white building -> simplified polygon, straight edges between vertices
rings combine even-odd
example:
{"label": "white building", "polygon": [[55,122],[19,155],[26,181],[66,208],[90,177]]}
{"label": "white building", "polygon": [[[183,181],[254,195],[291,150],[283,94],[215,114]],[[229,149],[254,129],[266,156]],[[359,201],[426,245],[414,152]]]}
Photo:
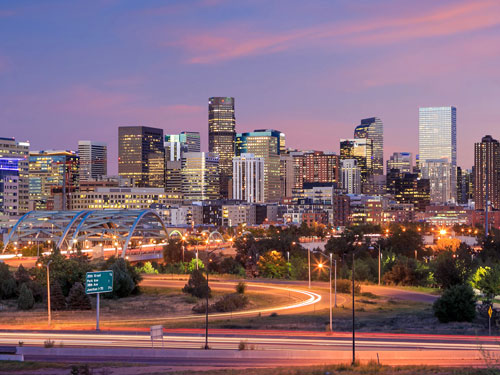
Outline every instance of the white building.
{"label": "white building", "polygon": [[449,161],[446,159],[428,160],[422,164],[422,177],[429,180],[430,188],[430,204],[444,204],[455,201],[456,185],[452,185],[453,178],[451,178],[452,172],[452,167]]}
{"label": "white building", "polygon": [[360,168],[358,165],[358,159],[346,159],[341,161],[341,174],[342,186],[345,191],[349,194],[361,194],[361,173]]}
{"label": "white building", "polygon": [[239,156],[233,158],[233,199],[240,200],[244,200],[250,203],[264,203],[265,199],[264,194],[264,157],[255,157],[254,154],[244,153]]}
{"label": "white building", "polygon": [[96,180],[103,176],[107,175],[107,145],[104,143],[84,140],[80,140],[78,143],[78,153],[80,162],[79,177],[80,181]]}

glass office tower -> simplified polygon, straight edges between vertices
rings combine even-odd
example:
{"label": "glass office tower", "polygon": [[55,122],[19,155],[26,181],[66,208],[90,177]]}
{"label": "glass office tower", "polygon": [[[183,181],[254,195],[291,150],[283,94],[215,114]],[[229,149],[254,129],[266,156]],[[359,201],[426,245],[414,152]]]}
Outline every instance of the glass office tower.
{"label": "glass office tower", "polygon": [[383,124],[381,120],[376,117],[361,119],[361,124],[356,127],[354,133],[354,138],[367,138],[371,139],[373,144],[372,157],[373,161],[372,163],[373,171],[373,175],[383,175],[384,161],[383,151],[384,147],[383,136]]}
{"label": "glass office tower", "polygon": [[235,123],[236,125],[235,116],[234,98],[230,97],[211,97],[209,100],[209,152],[219,154],[219,161],[221,192],[222,198],[227,198],[229,194],[229,181],[232,176],[232,160],[235,155]]}
{"label": "glass office tower", "polygon": [[[449,175],[450,181],[446,183],[441,182],[433,184],[431,180],[431,190],[433,185],[445,185],[456,186],[457,149],[456,132],[456,108],[452,106],[445,107],[433,107],[419,108],[419,164],[422,169],[428,160],[447,159],[451,167],[451,172]],[[456,201],[456,189],[450,189],[450,196],[442,198],[448,201]],[[430,191],[432,196],[434,192]],[[440,203],[447,203],[445,201]]]}

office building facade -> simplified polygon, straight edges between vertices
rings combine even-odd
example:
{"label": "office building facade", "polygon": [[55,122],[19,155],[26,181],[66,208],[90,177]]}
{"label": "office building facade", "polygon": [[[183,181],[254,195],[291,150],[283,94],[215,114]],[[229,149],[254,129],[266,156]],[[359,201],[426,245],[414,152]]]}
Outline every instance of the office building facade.
{"label": "office building facade", "polygon": [[341,171],[342,187],[347,194],[362,194],[361,183],[361,170],[358,165],[358,159],[345,159],[341,161]]}
{"label": "office building facade", "polygon": [[163,130],[144,126],[123,126],[118,129],[119,133],[118,154],[119,154],[118,163],[118,169],[119,175],[128,178],[133,178],[137,187],[163,187],[163,183],[159,183],[160,179],[155,174],[158,169],[158,161],[161,155],[164,160],[164,149]]}
{"label": "office building facade", "polygon": [[80,168],[79,175],[80,181],[96,180],[107,174],[107,146],[105,143],[85,140],[80,140],[78,143],[78,155],[80,159]]}
{"label": "office building facade", "polygon": [[[433,194],[433,186],[451,186],[455,187],[457,184],[456,176],[457,160],[457,138],[456,126],[457,122],[456,113],[456,108],[452,106],[446,107],[433,107],[419,108],[419,168],[423,171],[427,162],[432,159],[432,161],[446,159],[450,166],[450,173],[445,173],[441,176],[445,176],[451,181],[430,181],[431,185],[431,197]],[[450,201],[456,201],[456,190],[454,187],[450,197]]]}
{"label": "office building facade", "polygon": [[372,161],[373,143],[370,138],[366,138],[362,139],[340,139],[340,156],[341,160],[357,159],[357,167],[360,171],[361,183],[361,189],[364,194],[373,191],[373,182],[372,178],[373,174],[373,165]]}
{"label": "office building facade", "polygon": [[221,188],[220,190],[222,197],[227,198],[229,194],[229,181],[232,177],[232,160],[235,155],[235,139],[236,133],[235,128],[236,124],[235,113],[235,100],[231,97],[209,97],[208,115],[209,135],[209,152],[219,154],[220,182]]}
{"label": "office building facade", "polygon": [[354,134],[354,138],[367,138],[372,140],[372,167],[374,175],[384,175],[384,141],[383,122],[377,117],[362,119],[360,124],[355,129]]}
{"label": "office building facade", "polygon": [[181,167],[182,185],[181,190],[183,195],[186,200],[196,201],[209,200],[215,200],[220,198],[220,182],[219,159],[219,155],[214,153],[198,152],[188,152],[183,154]]}
{"label": "office building facade", "polygon": [[412,153],[406,152],[394,152],[387,161],[387,174],[391,169],[398,170],[402,173],[413,173],[413,160]]}
{"label": "office building facade", "polygon": [[[50,210],[56,209],[69,210],[68,198],[70,194],[78,190],[79,184],[79,157],[75,151],[67,151],[49,150],[47,151],[40,151],[30,152],[29,161],[29,185],[30,209],[37,210]],[[62,199],[60,207],[54,207],[54,197],[57,193],[61,194]]]}
{"label": "office building facade", "polygon": [[422,178],[429,180],[430,188],[430,204],[444,204],[456,201],[456,184],[453,184],[452,171],[452,165],[445,157],[444,159],[426,160],[421,169]]}
{"label": "office building facade", "polygon": [[264,160],[264,201],[267,203],[278,202],[281,197],[280,168],[280,144],[281,132],[274,130],[255,130],[254,132],[242,133],[238,133],[236,137],[236,156],[241,156],[242,154],[249,153]]}
{"label": "office building facade", "polygon": [[5,176],[12,176],[14,172],[12,170],[14,164],[16,164],[18,179],[17,197],[16,210],[19,214],[23,214],[29,211],[29,153],[30,143],[16,141],[15,138],[8,138],[0,137],[0,162],[3,163],[5,169],[4,172]]}

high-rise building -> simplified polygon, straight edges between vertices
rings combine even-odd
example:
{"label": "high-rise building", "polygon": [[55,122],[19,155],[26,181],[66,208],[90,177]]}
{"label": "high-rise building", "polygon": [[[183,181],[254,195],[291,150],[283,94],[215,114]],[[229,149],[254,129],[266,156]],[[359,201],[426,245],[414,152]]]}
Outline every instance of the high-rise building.
{"label": "high-rise building", "polygon": [[413,161],[412,154],[408,152],[394,152],[393,154],[387,162],[387,174],[392,169],[398,170],[402,173],[413,173]]}
{"label": "high-rise building", "polygon": [[456,200],[456,184],[452,184],[453,179],[451,178],[452,172],[452,166],[446,157],[445,159],[427,160],[422,165],[421,173],[423,178],[429,180],[430,188],[430,203],[435,204],[445,204]]}
{"label": "high-rise building", "polygon": [[[133,178],[137,187],[163,187],[163,185],[158,186],[158,179],[154,172],[157,170],[158,165],[157,161],[160,154],[164,155],[163,134],[163,130],[144,126],[125,126],[119,127],[118,162],[118,169],[119,175],[128,178]],[[150,160],[153,164],[150,167]]]}
{"label": "high-rise building", "polygon": [[281,192],[282,198],[290,198],[293,194],[293,190],[295,182],[295,175],[294,158],[290,154],[286,153],[280,155],[280,176]]}
{"label": "high-rise building", "polygon": [[463,169],[457,166],[457,202],[460,204],[467,204],[474,199],[474,188],[473,190],[474,182],[474,175],[471,169]]}
{"label": "high-rise building", "polygon": [[232,176],[232,160],[235,155],[235,138],[236,134],[235,129],[236,122],[235,117],[235,102],[233,97],[211,97],[209,100],[208,114],[209,130],[209,152],[219,154],[220,181],[222,197],[227,198],[229,194],[229,181]]}
{"label": "high-rise building", "polygon": [[178,194],[182,192],[182,160],[177,160],[175,161],[165,161],[165,192],[169,193]]}
{"label": "high-rise building", "polygon": [[[423,171],[425,164],[430,160],[446,159],[450,165],[450,173],[441,174],[442,177],[445,176],[451,180],[449,182],[441,181],[430,181],[431,187],[431,202],[433,194],[433,186],[456,186],[457,151],[456,128],[456,108],[452,106],[446,107],[435,107],[419,108],[419,168]],[[456,190],[454,187],[448,201],[456,201]],[[438,203],[447,203],[447,201],[443,201]]]}
{"label": "high-rise building", "polygon": [[400,172],[398,169],[391,168],[393,169],[388,170],[387,177],[387,190],[389,194],[393,195],[397,203],[404,204],[413,204],[415,208],[421,211],[425,211],[425,207],[430,204],[430,189],[429,180],[420,178],[417,173]]}
{"label": "high-rise building", "polygon": [[249,153],[264,159],[264,200],[266,203],[277,202],[281,199],[280,168],[280,144],[281,132],[274,130],[255,130],[254,132],[240,133],[236,134],[236,157],[245,153]]}
{"label": "high-rise building", "polygon": [[78,155],[80,159],[80,170],[79,175],[80,181],[96,180],[103,176],[107,175],[107,147],[106,143],[84,140],[80,140],[78,143]]}
{"label": "high-rise building", "polygon": [[376,117],[362,119],[360,124],[355,129],[354,134],[354,138],[367,138],[372,140],[373,149],[372,152],[372,166],[374,175],[383,175],[384,162],[384,158],[383,154],[384,150],[383,124],[381,120]]}
{"label": "high-rise building", "polygon": [[341,164],[342,188],[349,194],[361,194],[361,170],[358,165],[358,159],[342,159]]}
{"label": "high-rise building", "polygon": [[219,155],[214,153],[198,152],[185,152],[182,157],[182,170],[181,168],[182,183],[181,190],[186,200],[198,201],[205,200],[215,200],[220,198],[220,183],[219,160]]}
{"label": "high-rise building", "polygon": [[11,158],[0,158],[0,215],[15,216],[19,215],[19,164],[19,160]]}
{"label": "high-rise building", "polygon": [[264,158],[260,157],[256,157],[252,154],[244,153],[233,158],[233,181],[232,186],[233,190],[232,195],[233,199],[240,200],[244,200],[250,203],[264,203]]}
{"label": "high-rise building", "polygon": [[[17,202],[16,202],[18,214],[23,214],[29,211],[29,152],[30,142],[19,142],[14,139],[16,138],[6,138],[0,137],[0,163],[3,159],[4,168],[13,168],[13,163],[17,164],[18,174],[18,183]],[[8,172],[5,170],[4,175],[12,175],[12,170]]]}
{"label": "high-rise building", "polygon": [[357,166],[360,170],[361,176],[361,189],[363,193],[371,193],[374,189],[372,185],[373,183],[372,177],[373,175],[373,160],[372,156],[373,148],[373,141],[369,138],[357,139],[340,139],[340,156],[341,160],[352,159],[357,159]]}
{"label": "high-rise building", "polygon": [[186,132],[184,131],[179,134],[169,134],[165,135],[164,143],[165,151],[165,157],[166,161],[174,161],[181,160],[181,156],[182,152],[201,152],[200,132]]}
{"label": "high-rise building", "polygon": [[340,187],[340,156],[332,152],[314,151],[303,151],[301,152],[291,152],[290,155],[294,158],[295,176],[295,183],[294,187],[296,195],[301,195],[300,191],[303,187],[304,184],[312,183],[331,184],[336,184]]}
{"label": "high-rise building", "polygon": [[[36,210],[50,210],[57,209],[68,210],[69,195],[77,190],[79,185],[79,158],[76,152],[72,151],[62,151],[50,150],[48,151],[39,151],[30,152],[29,159],[29,186],[30,208]],[[61,194],[63,200],[59,208],[54,205],[54,194]]]}
{"label": "high-rise building", "polygon": [[500,143],[489,135],[487,135],[482,138],[481,142],[475,143],[474,162],[474,201],[476,210],[484,210],[486,205],[486,193],[488,193],[488,200],[492,209],[500,209]]}

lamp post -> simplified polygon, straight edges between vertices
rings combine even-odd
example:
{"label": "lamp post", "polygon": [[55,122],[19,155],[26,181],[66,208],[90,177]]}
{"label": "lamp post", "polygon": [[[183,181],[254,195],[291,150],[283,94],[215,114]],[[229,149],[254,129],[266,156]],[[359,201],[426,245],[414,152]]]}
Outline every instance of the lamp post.
{"label": "lamp post", "polygon": [[311,251],[312,250],[308,249],[308,287],[310,290],[311,286],[311,268],[310,259]]}
{"label": "lamp post", "polygon": [[[359,248],[356,250],[354,247],[352,254],[352,364],[354,367],[355,363],[355,254],[361,249]],[[354,243],[354,246],[358,245],[358,246],[362,244],[362,243],[363,242],[359,241]]]}
{"label": "lamp post", "polygon": [[330,327],[330,332],[334,331],[333,330],[332,321],[332,254],[331,252],[329,257],[330,259],[329,286],[329,309]]}
{"label": "lamp post", "polygon": [[[329,255],[330,266],[329,267],[329,328],[331,333],[333,331],[333,327],[332,304],[332,278],[333,260],[333,256],[331,252]],[[336,306],[336,268],[335,270],[335,308]],[[323,263],[319,263],[317,268],[321,269],[324,267]],[[314,252],[322,255],[326,255],[321,252]],[[336,265],[336,260],[335,262],[335,267]]]}
{"label": "lamp post", "polygon": [[[50,264],[53,262],[50,259],[46,265],[47,275],[47,286],[48,306],[48,325],[50,328],[51,324],[51,306],[50,287]],[[38,263],[37,265],[38,267],[42,267],[42,263]]]}

